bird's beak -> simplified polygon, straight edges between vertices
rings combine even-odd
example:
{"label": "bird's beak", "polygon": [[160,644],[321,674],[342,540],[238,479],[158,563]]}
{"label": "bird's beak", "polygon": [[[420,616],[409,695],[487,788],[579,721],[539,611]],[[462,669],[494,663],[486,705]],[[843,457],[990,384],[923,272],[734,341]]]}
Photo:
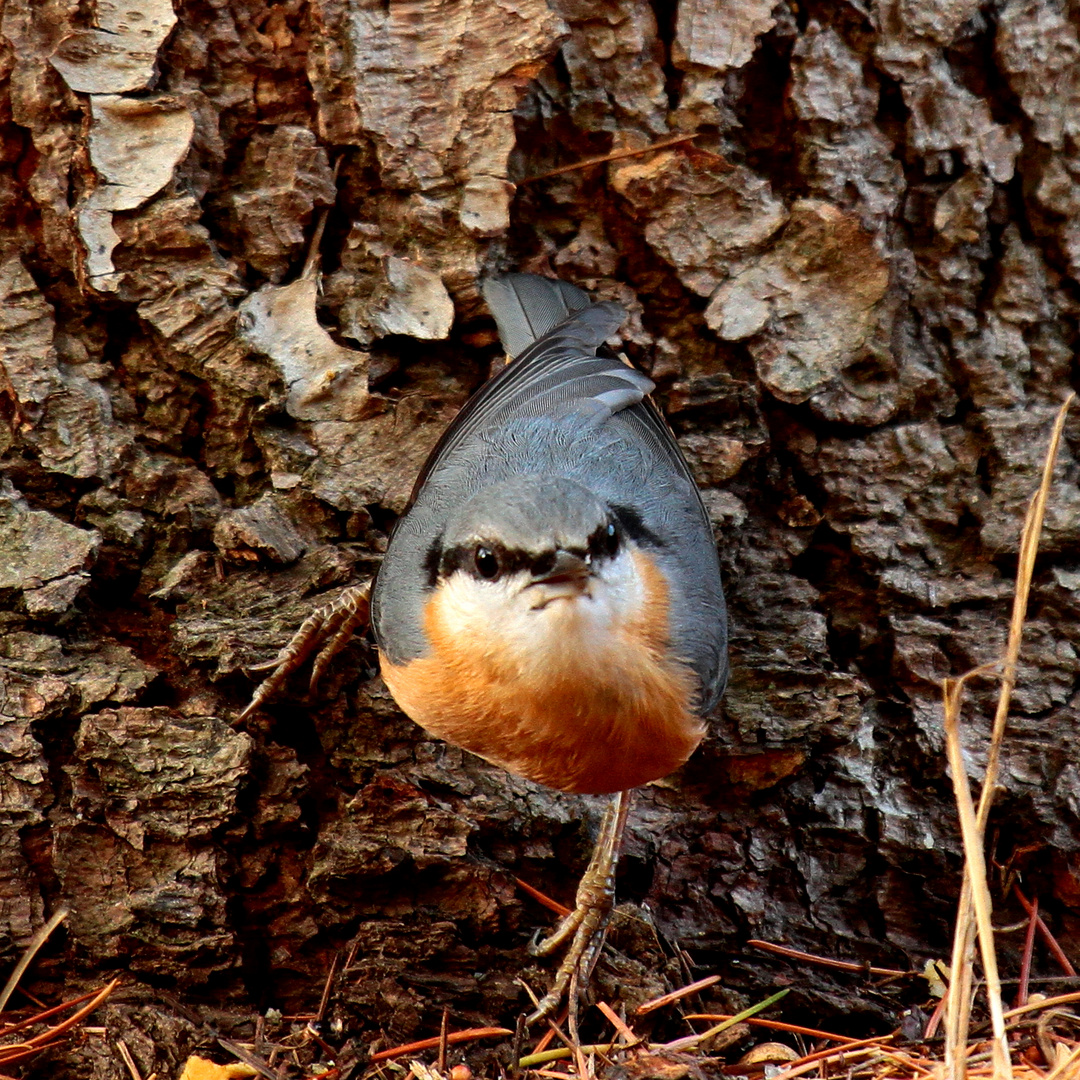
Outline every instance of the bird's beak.
{"label": "bird's beak", "polygon": [[550,570],[534,578],[533,584],[583,583],[591,575],[591,558],[588,554],[583,556],[568,551],[560,550],[556,553],[554,564]]}

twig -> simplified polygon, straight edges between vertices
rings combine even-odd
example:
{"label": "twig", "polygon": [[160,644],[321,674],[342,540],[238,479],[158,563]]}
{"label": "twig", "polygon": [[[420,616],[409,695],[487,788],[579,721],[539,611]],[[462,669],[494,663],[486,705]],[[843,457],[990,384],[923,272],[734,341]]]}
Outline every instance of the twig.
{"label": "twig", "polygon": [[681,988],[651,1000],[637,1007],[635,1015],[642,1016],[714,985],[721,981],[720,975],[711,975]]}
{"label": "twig", "polygon": [[897,977],[905,977],[914,973],[893,969],[883,968],[852,962],[847,962],[821,956],[756,939],[750,939],[747,945],[791,959],[800,960],[852,973]]}
{"label": "twig", "polygon": [[620,150],[582,160],[573,164],[557,168],[544,173],[518,180],[517,186],[521,186],[570,172],[613,161],[642,155],[691,141],[698,136],[698,132],[664,139],[641,148]]}
{"label": "twig", "polygon": [[[370,1062],[374,1063],[438,1047],[440,1042],[440,1037],[433,1037],[381,1051],[371,1056]],[[515,1032],[501,1027],[480,1027],[449,1033],[446,1038],[447,1044],[452,1045],[484,1038],[512,1036]]]}
{"label": "twig", "polygon": [[511,1052],[509,1075],[512,1080],[520,1072],[518,1063],[521,1056],[521,1050],[526,1030],[527,1013],[522,1012],[518,1015]]}
{"label": "twig", "polygon": [[0,992],[0,1014],[4,1011],[12,994],[36,955],[52,933],[69,914],[68,908],[60,908],[53,915],[34,935],[5,985]]}

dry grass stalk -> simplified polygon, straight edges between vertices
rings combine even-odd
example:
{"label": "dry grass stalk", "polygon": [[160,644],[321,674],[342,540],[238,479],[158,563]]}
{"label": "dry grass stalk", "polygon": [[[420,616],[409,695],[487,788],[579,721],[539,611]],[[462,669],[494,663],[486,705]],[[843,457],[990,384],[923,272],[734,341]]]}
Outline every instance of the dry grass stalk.
{"label": "dry grass stalk", "polygon": [[[979,827],[963,757],[959,729],[963,685],[967,679],[992,669],[988,667],[975,670],[958,679],[946,679],[944,687],[944,720],[946,747],[958,808],[975,923],[978,934],[994,1037],[992,1045],[994,1077],[1011,1080],[1012,1072],[993,937],[991,914],[992,909],[983,850],[984,833]],[[966,1073],[964,1056],[956,1052],[966,1044],[966,1034],[957,1018],[966,1017],[957,1000],[962,993],[968,1002],[970,995],[955,974],[961,965],[969,969],[973,966],[964,960],[969,932],[969,925],[961,926],[958,920],[953,953],[953,979],[950,984],[946,1031],[946,1061],[949,1074],[955,1080],[962,1080]]]}
{"label": "dry grass stalk", "polygon": [[37,953],[56,929],[69,913],[66,908],[61,908],[35,933],[0,994],[0,1014],[5,1009],[12,994]]}
{"label": "dry grass stalk", "polygon": [[1021,539],[1014,602],[1006,651],[1001,666],[1001,687],[988,752],[987,765],[977,810],[972,800],[958,732],[963,688],[966,680],[989,669],[983,667],[956,679],[945,680],[943,687],[946,742],[961,821],[966,863],[954,939],[950,984],[947,1001],[945,1070],[950,1080],[963,1080],[967,1072],[966,1048],[972,999],[974,939],[978,928],[994,1036],[992,1057],[994,1078],[1012,1078],[1012,1073],[991,926],[991,903],[986,881],[984,847],[985,829],[996,785],[1006,722],[1014,686],[1032,577],[1056,458],[1066,416],[1075,395],[1070,394],[1058,412],[1044,464],[1042,481],[1029,506]]}

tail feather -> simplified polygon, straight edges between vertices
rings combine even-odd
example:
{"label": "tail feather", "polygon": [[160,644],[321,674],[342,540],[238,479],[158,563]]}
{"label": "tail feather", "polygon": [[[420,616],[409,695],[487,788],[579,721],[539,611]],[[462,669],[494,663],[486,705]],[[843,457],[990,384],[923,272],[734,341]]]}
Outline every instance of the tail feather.
{"label": "tail feather", "polygon": [[587,294],[569,283],[530,274],[508,274],[497,278],[489,278],[483,282],[482,291],[496,321],[503,346],[512,358],[516,358],[536,341],[577,311],[589,306],[591,302]]}

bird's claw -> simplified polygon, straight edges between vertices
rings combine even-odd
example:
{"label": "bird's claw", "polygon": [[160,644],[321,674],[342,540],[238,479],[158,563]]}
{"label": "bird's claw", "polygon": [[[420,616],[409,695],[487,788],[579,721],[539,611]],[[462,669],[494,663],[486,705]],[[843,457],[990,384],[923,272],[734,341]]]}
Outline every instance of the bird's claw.
{"label": "bird's claw", "polygon": [[278,691],[290,675],[318,650],[312,669],[308,691],[313,693],[321,676],[334,658],[369,621],[371,581],[344,590],[330,603],[320,607],[307,617],[288,643],[281,650],[275,660],[250,668],[251,671],[271,670],[271,674],[257,687],[248,705],[239,715],[238,721],[245,720]]}

